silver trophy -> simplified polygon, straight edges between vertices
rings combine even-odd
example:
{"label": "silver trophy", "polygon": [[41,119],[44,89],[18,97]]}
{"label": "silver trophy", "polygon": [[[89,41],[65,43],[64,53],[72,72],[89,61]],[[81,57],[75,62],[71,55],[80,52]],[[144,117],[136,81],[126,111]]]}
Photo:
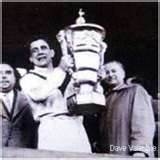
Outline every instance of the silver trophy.
{"label": "silver trophy", "polygon": [[74,61],[74,68],[70,68],[69,72],[72,76],[73,81],[73,86],[75,90],[67,99],[68,108],[71,113],[84,115],[87,114],[91,114],[99,111],[104,108],[105,104],[105,98],[103,93],[96,91],[95,87],[96,88],[100,80],[99,74],[98,73],[100,69],[104,62],[104,54],[106,50],[107,46],[103,41],[105,37],[105,30],[102,26],[95,24],[90,23],[86,23],[84,17],[84,13],[81,8],[79,11],[79,16],[76,20],[75,24],[68,26],[57,34],[57,38],[60,44],[62,50],[62,54],[65,55],[69,54],[73,57]]}

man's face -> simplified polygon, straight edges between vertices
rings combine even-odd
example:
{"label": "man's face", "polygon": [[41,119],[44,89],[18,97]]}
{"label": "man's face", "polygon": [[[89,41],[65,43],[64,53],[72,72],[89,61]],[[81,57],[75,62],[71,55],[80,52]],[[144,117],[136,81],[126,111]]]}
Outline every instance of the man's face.
{"label": "man's face", "polygon": [[14,73],[14,71],[12,67],[6,64],[0,64],[0,92],[7,92],[11,91],[14,87],[16,80]]}
{"label": "man's face", "polygon": [[41,39],[34,41],[30,44],[30,53],[31,51],[30,61],[35,65],[39,67],[47,67],[51,62],[52,64],[52,58],[54,55],[54,51],[51,49],[50,48],[47,42]]}
{"label": "man's face", "polygon": [[124,83],[125,73],[123,69],[119,64],[115,62],[112,62],[105,65],[105,70],[106,76],[105,74],[105,79],[104,79],[106,83],[110,86],[116,87],[117,86]]}

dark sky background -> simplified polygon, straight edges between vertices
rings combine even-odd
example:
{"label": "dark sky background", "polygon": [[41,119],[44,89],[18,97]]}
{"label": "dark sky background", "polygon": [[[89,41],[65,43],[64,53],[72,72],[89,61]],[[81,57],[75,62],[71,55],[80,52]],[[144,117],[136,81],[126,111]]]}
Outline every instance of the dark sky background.
{"label": "dark sky background", "polygon": [[61,55],[59,45],[55,37],[59,30],[69,25],[74,23],[78,15],[79,8],[82,8],[86,12],[85,17],[88,23],[96,23],[103,26],[106,30],[106,36],[105,41],[108,45],[108,49],[105,56],[105,61],[111,60],[113,59],[121,61],[125,66],[128,76],[136,75],[141,78],[144,86],[152,96],[156,97],[158,88],[158,12],[157,3],[151,2],[116,2],[112,3],[106,2],[78,2],[74,3],[68,2],[64,3],[52,2],[25,2],[21,3],[15,2],[2,3],[3,7],[2,13],[3,13],[2,23],[3,29],[2,35],[3,41],[2,40],[3,48],[3,61],[11,64],[16,67],[23,67],[28,68],[30,67],[28,59],[29,54],[26,45],[27,41],[35,34],[46,34],[52,41],[57,55],[53,61],[56,65]]}

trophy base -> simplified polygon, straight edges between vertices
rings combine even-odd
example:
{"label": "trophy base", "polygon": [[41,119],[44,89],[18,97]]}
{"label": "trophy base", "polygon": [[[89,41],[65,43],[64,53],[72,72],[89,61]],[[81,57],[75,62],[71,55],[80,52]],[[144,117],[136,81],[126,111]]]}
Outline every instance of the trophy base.
{"label": "trophy base", "polygon": [[68,98],[67,97],[67,102],[69,111],[71,114],[80,115],[91,115],[102,111],[105,107],[105,99],[104,95],[99,93],[93,92],[92,93],[84,94],[79,94],[73,95]]}

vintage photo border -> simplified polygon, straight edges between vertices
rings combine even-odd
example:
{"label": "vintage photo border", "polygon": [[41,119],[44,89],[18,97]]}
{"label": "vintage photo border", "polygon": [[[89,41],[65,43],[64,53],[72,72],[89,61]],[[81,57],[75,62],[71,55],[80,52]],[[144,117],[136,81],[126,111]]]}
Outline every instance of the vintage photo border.
{"label": "vintage photo border", "polygon": [[[75,0],[77,1],[73,0],[3,0],[0,4],[0,36],[1,34],[0,39],[0,43],[1,41],[0,46],[1,44],[0,48],[1,50],[0,59],[2,62],[2,55],[3,57],[2,52],[2,3],[5,2],[23,2],[21,3],[26,2],[63,2],[61,3],[66,2],[97,2],[97,0]],[[98,0],[98,2],[159,2],[155,0],[125,0],[127,1],[123,0]],[[157,72],[158,76],[158,92],[160,93],[160,64],[159,46],[159,39],[160,35],[159,35],[160,33],[158,32],[158,74]],[[159,3],[158,5],[158,29],[159,31],[160,23],[159,18],[160,14],[159,11],[160,7],[159,9]],[[78,159],[76,158],[59,158],[61,159]],[[95,158],[84,158],[87,160],[92,159],[92,160]],[[36,159],[34,158],[25,158],[26,160],[31,159]],[[47,159],[49,160],[50,159],[59,159],[57,158],[47,158]],[[8,160],[9,160],[13,159],[13,158],[4,158]],[[14,158],[15,159],[13,160],[18,160],[22,158]],[[41,160],[46,159],[46,158],[45,158],[41,158]],[[160,146],[160,142],[158,140],[158,142]],[[0,154],[2,155],[2,149]],[[105,158],[99,158],[102,159],[107,159]],[[38,159],[39,159],[39,158],[35,158]],[[80,159],[82,158],[77,158]],[[109,159],[111,158],[106,158]],[[113,159],[112,157],[111,159]]]}

